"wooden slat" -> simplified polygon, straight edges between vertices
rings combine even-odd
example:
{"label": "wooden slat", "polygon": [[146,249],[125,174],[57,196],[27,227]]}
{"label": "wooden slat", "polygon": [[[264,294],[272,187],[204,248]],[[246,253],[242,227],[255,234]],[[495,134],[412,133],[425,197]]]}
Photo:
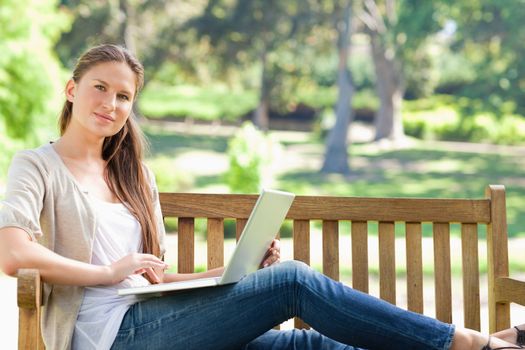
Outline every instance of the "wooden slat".
{"label": "wooden slat", "polygon": [[339,255],[338,232],[338,221],[323,221],[322,227],[323,253],[323,273],[333,279],[337,281],[339,280]]}
{"label": "wooden slat", "polygon": [[[473,200],[469,199],[436,199],[344,197],[313,196],[296,196],[287,216],[288,219],[315,220],[384,221],[425,222],[473,222],[488,223],[490,219],[490,201],[486,199]],[[257,199],[257,195],[211,194],[179,193],[160,193],[164,216],[173,217],[205,217],[228,218],[248,218]]]}
{"label": "wooden slat", "polygon": [[212,219],[207,220],[207,268],[211,269],[224,266],[224,219]]}
{"label": "wooden slat", "polygon": [[378,228],[379,232],[379,263],[380,285],[380,298],[393,304],[396,304],[396,291],[395,260],[395,229],[394,222],[379,222]]}
{"label": "wooden slat", "polygon": [[521,281],[513,279],[507,277],[497,278],[495,285],[495,290],[497,297],[497,302],[502,303],[508,303],[512,302],[520,305],[525,306],[525,281]]}
{"label": "wooden slat", "polygon": [[194,272],[194,218],[178,218],[178,273],[190,273]]}
{"label": "wooden slat", "polygon": [[307,220],[294,220],[293,225],[293,239],[294,259],[305,263],[309,265],[310,263],[310,222]]}
{"label": "wooden slat", "polygon": [[17,278],[17,303],[19,307],[19,320],[18,349],[31,350],[38,349],[36,350],[45,349],[41,334],[40,321],[42,300],[41,293],[41,278],[38,270],[34,269],[20,269]]}
{"label": "wooden slat", "polygon": [[17,304],[19,308],[32,309],[36,309],[41,306],[42,302],[41,293],[41,285],[40,274],[37,269],[19,269],[17,275]]}
{"label": "wooden slat", "polygon": [[[293,249],[294,259],[305,263],[309,265],[310,263],[310,222],[307,220],[293,220]],[[297,317],[294,317],[294,324],[295,328],[302,329],[306,329],[310,328],[304,321]]]}
{"label": "wooden slat", "polygon": [[451,282],[450,240],[450,228],[448,223],[434,223],[433,227],[434,249],[435,286],[436,304],[436,317],[437,319],[447,323],[452,323]]}
{"label": "wooden slat", "polygon": [[421,223],[406,223],[406,252],[407,274],[407,305],[409,310],[420,313],[424,313],[423,292],[423,274],[422,251],[422,230]]}
{"label": "wooden slat", "polygon": [[247,220],[248,219],[237,219],[236,222],[236,240],[237,242],[240,238],[245,226],[246,226]]}
{"label": "wooden slat", "polygon": [[464,327],[476,330],[481,330],[480,319],[480,297],[479,274],[478,247],[478,241],[477,224],[462,224],[461,228],[462,234],[462,265],[463,287]]}
{"label": "wooden slat", "polygon": [[487,227],[488,267],[488,273],[489,291],[488,295],[489,313],[489,330],[491,333],[511,327],[510,326],[510,305],[507,303],[498,303],[497,300],[501,298],[496,294],[497,285],[495,281],[501,278],[505,278],[509,276],[508,254],[508,240],[507,231],[505,190],[504,186],[498,185],[491,185],[486,188],[485,194],[490,200],[491,218],[491,222]]}
{"label": "wooden slat", "polygon": [[363,292],[368,293],[369,289],[368,260],[368,245],[367,222],[359,221],[351,221],[351,233],[352,255],[352,287]]}
{"label": "wooden slat", "polygon": [[25,349],[29,350],[40,349],[44,349],[44,345],[41,338],[40,323],[40,314],[39,309],[19,309],[19,328],[18,349]]}

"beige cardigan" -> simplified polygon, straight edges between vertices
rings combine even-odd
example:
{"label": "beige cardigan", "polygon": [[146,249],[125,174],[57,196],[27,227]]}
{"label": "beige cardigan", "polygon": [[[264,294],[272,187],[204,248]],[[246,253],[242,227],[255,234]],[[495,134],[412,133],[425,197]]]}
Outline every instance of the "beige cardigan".
{"label": "beige cardigan", "polygon": [[[0,227],[17,227],[23,229],[34,240],[57,253],[65,257],[88,263],[91,261],[92,247],[96,224],[96,217],[87,197],[81,190],[77,182],[50,143],[36,149],[20,152],[14,157],[8,173],[8,179],[5,198],[0,209]],[[44,342],[47,349],[69,349],[76,320],[83,296],[84,287],[43,284],[42,330]],[[157,219],[162,253],[164,253],[164,228],[157,188],[152,173],[148,170]]]}

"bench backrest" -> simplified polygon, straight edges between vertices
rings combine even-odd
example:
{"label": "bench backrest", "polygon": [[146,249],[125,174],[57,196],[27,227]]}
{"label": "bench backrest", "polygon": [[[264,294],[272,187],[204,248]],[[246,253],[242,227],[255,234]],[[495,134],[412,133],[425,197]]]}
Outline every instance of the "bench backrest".
{"label": "bench backrest", "polygon": [[[422,223],[431,223],[434,255],[435,305],[436,319],[452,323],[452,290],[450,228],[451,224],[461,224],[461,242],[464,327],[480,330],[480,280],[478,252],[478,224],[486,224],[488,252],[489,316],[491,330],[508,327],[510,320],[509,303],[496,303],[497,278],[508,276],[507,231],[504,187],[495,185],[487,188],[485,198],[479,199],[364,198],[348,197],[297,196],[286,218],[293,221],[293,258],[310,264],[310,221],[322,221],[322,272],[335,280],[339,280],[339,221],[349,221],[351,228],[351,261],[352,287],[369,293],[369,265],[368,228],[370,222],[377,223],[379,247],[379,296],[390,303],[396,304],[395,223],[403,223],[405,228],[406,254],[407,304],[408,310],[423,313],[423,272]],[[193,272],[195,267],[195,218],[207,218],[207,265],[209,269],[224,265],[224,219],[235,219],[237,239],[257,199],[257,195],[161,193],[160,197],[164,216],[178,218],[178,271],[182,273]],[[300,321],[296,321],[297,328],[304,326]]]}

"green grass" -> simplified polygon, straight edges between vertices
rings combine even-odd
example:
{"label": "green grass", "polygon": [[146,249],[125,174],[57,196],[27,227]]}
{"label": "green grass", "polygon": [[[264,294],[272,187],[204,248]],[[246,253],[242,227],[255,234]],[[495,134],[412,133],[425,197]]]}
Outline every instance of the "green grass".
{"label": "green grass", "polygon": [[[283,168],[281,173],[277,175],[276,187],[294,192],[300,195],[333,195],[379,197],[462,198],[483,198],[485,187],[489,184],[502,184],[506,186],[509,236],[525,235],[525,207],[522,203],[525,196],[525,180],[523,176],[525,165],[525,158],[519,154],[506,154],[471,152],[466,152],[436,143],[416,143],[411,148],[398,150],[380,150],[372,145],[362,144],[352,145],[350,149],[352,174],[348,177],[333,175],[327,176],[310,167],[289,169]],[[152,141],[153,149],[152,160],[160,156],[176,158],[191,150],[207,151],[219,157],[223,156],[229,139],[224,136],[191,136],[150,130],[146,132]],[[211,171],[204,175],[193,175],[193,191],[205,191],[209,188],[224,188],[223,178],[224,170],[215,172]],[[302,143],[309,146],[306,151],[297,151],[296,157],[319,162],[323,156],[324,146],[306,137]],[[183,165],[183,172],[191,174],[192,163]],[[178,169],[168,169],[162,173],[178,172]],[[288,147],[302,146],[296,142]]]}
{"label": "green grass", "polygon": [[335,195],[377,197],[465,198],[483,198],[485,186],[489,184],[502,184],[506,186],[507,196],[507,212],[510,236],[514,236],[525,233],[525,209],[522,204],[525,197],[525,181],[523,177],[523,169],[525,165],[525,159],[518,155],[508,155],[469,153],[458,151],[431,149],[424,146],[415,146],[414,148],[394,151],[372,151],[368,145],[354,145],[351,149],[351,163],[359,164],[352,167],[352,174],[349,180],[342,177],[324,175],[309,171],[297,171],[283,174],[280,179],[281,187],[301,194],[314,193]]}
{"label": "green grass", "polygon": [[196,119],[212,121],[213,120],[224,120],[235,121],[247,113],[254,109],[257,104],[257,95],[255,91],[234,91],[222,86],[197,87],[189,85],[167,86],[152,84],[145,89],[140,97],[139,104],[142,112],[150,118],[183,118],[188,117]]}

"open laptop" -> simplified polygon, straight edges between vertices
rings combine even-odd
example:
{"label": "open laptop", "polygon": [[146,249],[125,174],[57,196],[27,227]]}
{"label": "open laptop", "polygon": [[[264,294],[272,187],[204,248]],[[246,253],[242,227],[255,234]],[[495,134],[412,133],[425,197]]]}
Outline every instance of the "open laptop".
{"label": "open laptop", "polygon": [[221,277],[204,278],[178,282],[155,284],[146,286],[126,288],[118,290],[118,295],[145,294],[215,286],[237,282],[246,275],[257,270],[266,252],[284,220],[289,209],[294,199],[295,195],[291,193],[272,190],[263,190],[256,203],[247,222],[228,265]]}

